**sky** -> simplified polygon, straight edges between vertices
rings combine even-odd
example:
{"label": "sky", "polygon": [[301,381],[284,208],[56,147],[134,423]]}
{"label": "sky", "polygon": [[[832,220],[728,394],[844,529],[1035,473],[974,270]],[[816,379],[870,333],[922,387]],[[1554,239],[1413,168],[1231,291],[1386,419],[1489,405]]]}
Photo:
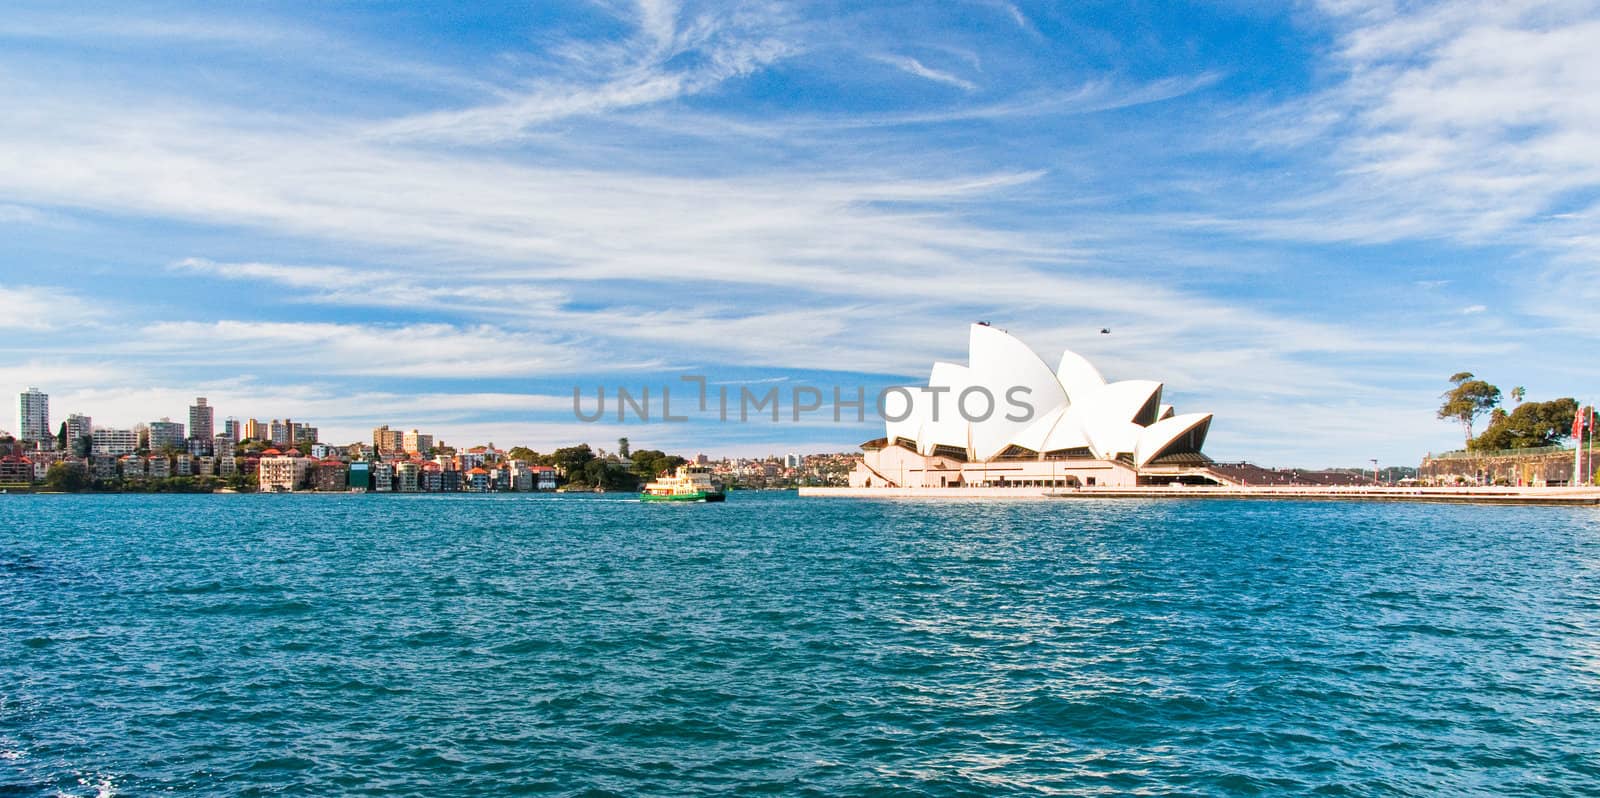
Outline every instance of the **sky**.
{"label": "sky", "polygon": [[[1600,7],[1594,2],[1035,3],[1005,0],[936,3],[674,2],[377,3],[21,3],[0,16],[0,338],[6,396],[36,385],[49,394],[53,426],[75,411],[118,428],[185,413],[193,396],[208,396],[219,417],[291,418],[318,426],[326,442],[366,440],[377,423],[432,432],[449,444],[632,446],[727,455],[849,450],[882,432],[881,421],[835,423],[827,409],[792,421],[784,391],[923,383],[934,360],[964,362],[968,323],[981,319],[1011,331],[1052,364],[1066,347],[1088,356],[1110,379],[1159,379],[1178,412],[1215,412],[1206,450],[1215,458],[1284,466],[1407,464],[1462,444],[1460,427],[1434,418],[1448,376],[1463,370],[1538,399],[1600,397],[1600,145]],[[573,394],[670,388],[678,415],[688,374],[734,390],[781,388],[783,420],[576,421]]]}

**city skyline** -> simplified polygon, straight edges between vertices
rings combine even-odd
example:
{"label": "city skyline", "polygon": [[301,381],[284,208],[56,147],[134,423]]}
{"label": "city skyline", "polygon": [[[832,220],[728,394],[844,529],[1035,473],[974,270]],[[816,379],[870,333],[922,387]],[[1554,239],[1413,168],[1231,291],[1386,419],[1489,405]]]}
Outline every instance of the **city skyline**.
{"label": "city skyline", "polygon": [[78,412],[110,427],[186,416],[189,399],[205,395],[224,417],[313,419],[330,440],[361,441],[382,422],[423,429],[448,441],[554,445],[629,437],[663,449],[727,454],[845,450],[876,436],[876,424],[578,424],[571,412],[573,387],[662,385],[689,373],[732,384],[924,384],[928,361],[960,359],[967,322],[988,319],[1044,351],[1079,350],[1116,379],[1160,372],[1172,402],[1215,412],[1207,450],[1218,459],[1305,466],[1403,462],[1460,445],[1456,428],[1433,417],[1449,374],[1466,370],[1539,399],[1600,394],[1591,308],[1600,297],[1594,224],[1600,160],[1587,138],[1600,17],[1594,4],[1475,3],[1398,8],[1382,3],[1306,3],[1284,11],[1135,4],[1111,10],[996,1],[917,8],[769,2],[557,4],[535,11],[260,5],[241,12],[182,2],[147,10],[21,2],[0,25],[0,87],[17,111],[0,120],[0,295],[7,299],[5,395],[38,386],[51,396],[52,424]]}

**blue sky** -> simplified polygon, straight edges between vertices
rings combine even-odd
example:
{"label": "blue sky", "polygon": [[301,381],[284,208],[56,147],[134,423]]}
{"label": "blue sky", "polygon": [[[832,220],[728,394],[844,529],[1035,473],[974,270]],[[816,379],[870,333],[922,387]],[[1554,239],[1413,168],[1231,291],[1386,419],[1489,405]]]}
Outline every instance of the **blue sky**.
{"label": "blue sky", "polygon": [[333,441],[365,439],[375,423],[430,429],[448,442],[549,447],[579,440],[727,454],[843,450],[880,433],[871,423],[579,424],[571,414],[572,386],[660,386],[688,373],[739,385],[875,386],[924,380],[934,359],[963,360],[967,323],[986,318],[1023,338],[1052,364],[1062,347],[1084,352],[1111,378],[1160,378],[1180,412],[1216,412],[1207,451],[1217,458],[1302,466],[1401,463],[1460,444],[1459,430],[1432,417],[1446,376],[1465,369],[1536,399],[1600,394],[1593,309],[1600,301],[1600,8],[1589,2],[1199,4],[970,2],[930,3],[424,3],[68,4],[20,2],[0,20],[0,275],[6,394],[35,384],[50,393],[53,420],[78,411],[115,427],[184,413],[191,396],[207,395],[222,416],[306,419]]}

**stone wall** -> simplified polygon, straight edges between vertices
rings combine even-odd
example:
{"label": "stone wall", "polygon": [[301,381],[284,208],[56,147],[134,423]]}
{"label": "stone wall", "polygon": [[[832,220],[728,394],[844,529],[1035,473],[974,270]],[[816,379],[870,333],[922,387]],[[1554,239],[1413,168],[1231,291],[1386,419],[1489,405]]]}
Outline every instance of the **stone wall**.
{"label": "stone wall", "polygon": [[[1552,452],[1543,451],[1529,453],[1499,452],[1476,455],[1454,453],[1444,456],[1424,458],[1418,470],[1418,480],[1424,485],[1447,485],[1451,484],[1553,486],[1571,485],[1574,466],[1574,452],[1567,450]],[[1592,471],[1593,465],[1600,462],[1600,453],[1596,453],[1584,468],[1585,478]]]}

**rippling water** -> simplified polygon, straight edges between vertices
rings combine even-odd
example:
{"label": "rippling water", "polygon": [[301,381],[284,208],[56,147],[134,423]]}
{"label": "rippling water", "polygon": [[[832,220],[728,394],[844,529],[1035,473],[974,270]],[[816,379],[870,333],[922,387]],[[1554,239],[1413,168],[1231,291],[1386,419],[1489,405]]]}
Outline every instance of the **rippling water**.
{"label": "rippling water", "polygon": [[1119,794],[1595,794],[1600,788],[1600,515],[1591,509],[1205,502],[910,503],[800,500],[788,495],[734,494],[725,505],[642,505],[614,497],[234,496],[3,496],[0,510],[0,795],[280,795]]}

